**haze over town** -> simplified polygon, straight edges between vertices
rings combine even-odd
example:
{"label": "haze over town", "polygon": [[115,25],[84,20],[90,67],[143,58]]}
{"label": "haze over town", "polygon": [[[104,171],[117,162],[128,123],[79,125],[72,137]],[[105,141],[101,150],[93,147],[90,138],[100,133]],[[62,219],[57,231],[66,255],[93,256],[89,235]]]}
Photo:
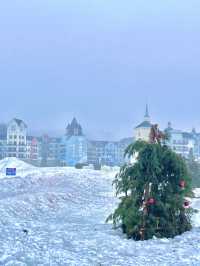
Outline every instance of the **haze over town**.
{"label": "haze over town", "polygon": [[0,36],[1,74],[1,102],[0,109],[2,122],[6,122],[15,117],[23,119],[28,125],[33,134],[41,134],[46,132],[52,135],[62,135],[69,120],[76,116],[81,123],[85,132],[90,138],[114,140],[133,135],[133,128],[143,119],[145,103],[149,103],[151,116],[154,121],[159,123],[162,128],[166,127],[168,120],[177,128],[189,130],[193,127],[200,130],[199,79],[200,58],[199,33],[199,14],[200,2],[196,0],[189,1],[124,1],[61,1],[14,1],[9,0],[1,3],[0,16],[1,32]]}

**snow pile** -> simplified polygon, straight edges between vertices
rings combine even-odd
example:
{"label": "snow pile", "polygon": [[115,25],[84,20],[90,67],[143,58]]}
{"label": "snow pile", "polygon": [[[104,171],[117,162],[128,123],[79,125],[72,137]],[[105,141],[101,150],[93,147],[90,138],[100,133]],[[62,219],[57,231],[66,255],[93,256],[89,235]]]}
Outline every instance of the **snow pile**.
{"label": "snow pile", "polygon": [[0,160],[0,177],[6,177],[6,168],[16,168],[17,172],[17,175],[23,175],[23,173],[31,170],[34,169],[34,166],[28,164],[23,161],[13,157],[10,157]]}
{"label": "snow pile", "polygon": [[[112,183],[115,173],[107,173],[103,171],[97,171],[85,169],[79,170],[72,168],[32,168],[28,170],[27,174],[22,177],[7,179],[0,179],[0,265],[9,266],[21,265],[60,266],[126,266],[145,265],[152,266],[169,265],[180,266],[191,265],[200,266],[200,230],[197,223],[199,219],[199,213],[194,220],[195,226],[193,230],[173,239],[157,239],[141,242],[136,242],[132,240],[127,240],[120,230],[117,231],[113,230],[111,225],[105,223],[105,219],[113,210],[116,206],[117,202],[113,192]],[[196,198],[194,203],[196,208],[200,210],[200,199]]]}
{"label": "snow pile", "polygon": [[195,195],[195,197],[200,198],[200,188],[196,188],[194,191]]}
{"label": "snow pile", "polygon": [[101,170],[106,173],[107,172],[116,172],[116,173],[120,171],[120,167],[116,166],[112,167],[108,166],[102,166]]}

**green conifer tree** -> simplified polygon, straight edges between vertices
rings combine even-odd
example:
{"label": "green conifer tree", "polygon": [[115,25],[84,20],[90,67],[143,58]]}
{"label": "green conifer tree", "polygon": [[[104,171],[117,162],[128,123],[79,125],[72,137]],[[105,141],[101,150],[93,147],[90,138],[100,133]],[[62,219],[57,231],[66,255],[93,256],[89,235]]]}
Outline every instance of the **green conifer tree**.
{"label": "green conifer tree", "polygon": [[115,227],[121,227],[123,231],[128,237],[137,240],[145,240],[150,239],[154,236],[159,238],[166,237],[168,238],[173,237],[191,229],[191,216],[194,211],[190,207],[190,203],[186,197],[192,196],[191,183],[191,179],[188,174],[187,168],[184,160],[165,145],[139,141],[127,147],[126,154],[129,158],[134,156],[138,158],[134,164],[126,164],[121,168],[119,173],[113,182],[116,188],[116,194],[121,199],[116,211],[107,218],[113,222]]}

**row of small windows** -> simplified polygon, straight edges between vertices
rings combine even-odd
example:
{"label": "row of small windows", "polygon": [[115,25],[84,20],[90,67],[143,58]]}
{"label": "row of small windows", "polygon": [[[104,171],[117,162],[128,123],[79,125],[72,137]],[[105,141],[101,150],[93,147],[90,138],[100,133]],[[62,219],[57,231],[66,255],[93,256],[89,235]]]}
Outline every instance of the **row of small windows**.
{"label": "row of small windows", "polygon": [[[11,135],[10,134],[9,139],[17,139],[17,135]],[[24,140],[25,137],[20,135],[19,138],[20,139]]]}
{"label": "row of small windows", "polygon": [[12,126],[11,127],[11,131],[15,131],[18,130],[23,131],[24,129],[24,127],[20,126],[22,127],[17,127],[14,125]]}
{"label": "row of small windows", "polygon": [[[17,157],[17,154],[15,153],[12,153],[8,154],[8,157]],[[22,154],[18,154],[18,158],[26,158],[26,156]]]}
{"label": "row of small windows", "polygon": [[9,145],[25,145],[25,143],[24,142],[20,142],[18,143],[15,141],[11,142],[10,140]]}
{"label": "row of small windows", "polygon": [[182,147],[175,146],[173,147],[174,151],[183,152],[188,152],[189,150],[189,148],[184,146]]}
{"label": "row of small windows", "polygon": [[187,145],[188,143],[188,141],[186,140],[173,140],[173,144]]}
{"label": "row of small windows", "polygon": [[[10,147],[9,149],[8,147],[8,152],[13,152],[17,151],[17,148],[15,147]],[[21,152],[26,152],[26,149],[22,148],[19,148],[18,151]]]}

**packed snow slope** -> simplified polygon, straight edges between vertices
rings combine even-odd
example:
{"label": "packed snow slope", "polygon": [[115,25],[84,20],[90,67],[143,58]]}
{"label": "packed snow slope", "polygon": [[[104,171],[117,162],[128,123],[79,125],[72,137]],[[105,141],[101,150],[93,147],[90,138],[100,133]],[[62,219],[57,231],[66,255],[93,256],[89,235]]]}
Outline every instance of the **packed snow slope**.
{"label": "packed snow slope", "polygon": [[[111,185],[115,173],[111,172],[87,170],[76,170],[72,168],[36,168],[26,165],[26,170],[21,169],[21,176],[6,179],[4,170],[7,165],[14,166],[11,159],[8,164],[0,162],[0,171],[1,175],[0,184],[0,265],[11,266],[27,265],[42,266],[104,266],[155,265],[195,265],[200,266],[200,242],[199,213],[194,218],[194,229],[174,239],[157,239],[141,242],[136,242],[132,240],[128,240],[118,231],[113,230],[111,225],[105,223],[105,219],[113,210],[117,203]],[[196,198],[193,203],[196,208],[200,208],[200,199]],[[24,163],[15,160],[15,167],[20,168]]]}
{"label": "packed snow slope", "polygon": [[2,160],[0,160],[0,178],[5,178],[6,176],[6,168],[16,168],[17,170],[17,175],[23,176],[26,175],[27,170],[29,172],[31,172],[29,171],[35,167],[25,163],[25,162],[13,157],[9,157]]}

